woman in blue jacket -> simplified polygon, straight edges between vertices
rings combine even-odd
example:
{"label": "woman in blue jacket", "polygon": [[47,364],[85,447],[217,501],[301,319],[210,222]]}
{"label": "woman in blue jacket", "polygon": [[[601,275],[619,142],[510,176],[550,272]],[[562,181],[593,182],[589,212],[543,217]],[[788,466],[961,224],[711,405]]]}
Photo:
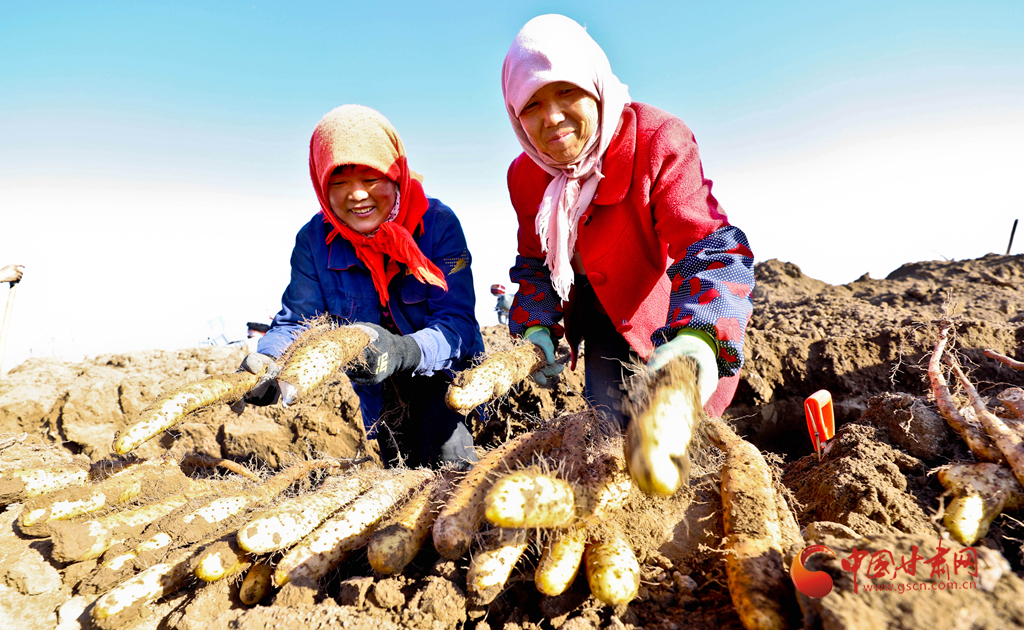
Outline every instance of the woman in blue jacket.
{"label": "woman in blue jacket", "polygon": [[279,395],[272,378],[279,369],[275,362],[301,331],[303,321],[329,312],[339,323],[364,325],[374,339],[359,365],[347,371],[358,396],[368,439],[376,438],[384,461],[390,465],[423,466],[476,461],[472,437],[461,416],[447,408],[444,397],[453,372],[468,367],[470,359],[484,350],[476,317],[470,255],[459,221],[452,210],[436,199],[427,198],[417,175],[409,170],[402,140],[388,120],[373,109],[347,104],[328,113],[315,128],[310,145],[310,175],[322,209],[298,233],[291,259],[291,280],[282,297],[282,308],[254,352],[246,357],[241,367],[255,374],[269,364],[268,375],[245,401],[259,405],[275,403]]}

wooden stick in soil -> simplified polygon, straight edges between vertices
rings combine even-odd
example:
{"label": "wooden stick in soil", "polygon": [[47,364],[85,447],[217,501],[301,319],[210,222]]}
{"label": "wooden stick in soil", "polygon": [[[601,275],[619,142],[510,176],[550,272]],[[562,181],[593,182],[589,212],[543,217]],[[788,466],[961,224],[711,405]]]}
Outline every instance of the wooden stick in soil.
{"label": "wooden stick in soil", "polygon": [[730,595],[746,630],[779,630],[791,627],[798,617],[798,608],[784,559],[786,542],[770,469],[758,449],[740,437],[720,419],[709,419],[707,423],[708,437],[726,454],[721,474],[721,490],[725,536],[726,572]]}
{"label": "wooden stick in soil", "polygon": [[524,380],[546,363],[543,354],[534,344],[526,342],[510,350],[494,352],[475,367],[459,373],[453,381],[447,393],[446,402],[451,409],[467,415],[480,405],[493,401],[505,394],[515,385]]}
{"label": "wooden stick in soil", "polygon": [[1003,421],[989,411],[977,391],[955,361],[951,357],[948,362],[967,393],[978,418],[985,430],[1002,453],[1018,481],[1024,485],[1024,441],[1020,435],[1009,429]]}
{"label": "wooden stick in soil", "polygon": [[1024,362],[1018,361],[997,352],[991,349],[987,349],[983,351],[985,356],[1003,363],[1008,366],[1016,370],[1024,370]]}
{"label": "wooden stick in soil", "polygon": [[928,365],[928,373],[933,394],[940,414],[967,445],[969,449],[979,460],[1005,464],[1006,459],[981,428],[971,423],[961,415],[954,402],[942,371],[941,360],[948,338],[948,333],[952,323],[944,319],[940,326],[939,335]]}

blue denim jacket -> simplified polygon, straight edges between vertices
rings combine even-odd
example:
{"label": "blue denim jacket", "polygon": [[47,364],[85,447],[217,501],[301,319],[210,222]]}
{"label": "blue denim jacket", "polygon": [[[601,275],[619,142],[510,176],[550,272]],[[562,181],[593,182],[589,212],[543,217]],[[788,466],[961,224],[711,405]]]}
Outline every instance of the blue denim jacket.
{"label": "blue denim jacket", "polygon": [[[459,220],[451,209],[432,197],[423,219],[423,232],[414,236],[422,252],[443,271],[448,285],[448,291],[419,282],[409,273],[399,273],[389,285],[389,308],[393,320],[402,334],[412,336],[420,347],[423,355],[415,374],[428,376],[441,369],[449,373],[469,367],[470,359],[484,350],[478,322],[475,317],[475,302],[470,255]],[[282,297],[282,306],[266,335],[260,339],[256,351],[279,358],[302,329],[302,321],[328,312],[343,323],[381,323],[382,307],[368,270],[347,240],[336,237],[330,245],[326,244],[326,231],[331,227],[318,213],[298,232],[291,260],[291,280]],[[382,405],[380,385],[364,386],[352,384],[360,400],[364,426],[375,427]]]}

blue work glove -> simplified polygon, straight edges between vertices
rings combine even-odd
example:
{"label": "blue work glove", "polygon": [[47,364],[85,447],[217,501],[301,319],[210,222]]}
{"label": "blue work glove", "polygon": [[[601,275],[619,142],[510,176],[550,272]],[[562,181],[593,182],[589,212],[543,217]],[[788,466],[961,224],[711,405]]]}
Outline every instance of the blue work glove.
{"label": "blue work glove", "polygon": [[395,373],[410,372],[416,369],[422,359],[422,350],[412,337],[391,333],[379,325],[363,323],[357,323],[352,326],[362,329],[370,335],[371,341],[363,351],[362,360],[351,365],[345,370],[351,381],[364,385],[370,385],[380,383]]}
{"label": "blue work glove", "polygon": [[682,329],[675,338],[656,348],[648,359],[647,365],[650,370],[655,371],[659,370],[678,357],[690,357],[696,362],[699,369],[698,382],[702,405],[706,404],[717,387],[718,383],[718,371],[715,346],[713,339],[705,333],[691,329]]}
{"label": "blue work glove", "polygon": [[541,385],[545,385],[564,370],[564,365],[555,362],[555,344],[547,327],[541,326],[532,326],[525,331],[524,338],[542,350],[546,364],[530,375],[534,381]]}
{"label": "blue work glove", "polygon": [[246,371],[252,374],[259,374],[266,370],[262,377],[252,389],[236,404],[239,409],[235,412],[240,413],[246,403],[256,406],[265,406],[273,404],[279,399],[280,391],[276,382],[276,378],[282,369],[272,356],[260,353],[250,353],[244,358],[237,372]]}

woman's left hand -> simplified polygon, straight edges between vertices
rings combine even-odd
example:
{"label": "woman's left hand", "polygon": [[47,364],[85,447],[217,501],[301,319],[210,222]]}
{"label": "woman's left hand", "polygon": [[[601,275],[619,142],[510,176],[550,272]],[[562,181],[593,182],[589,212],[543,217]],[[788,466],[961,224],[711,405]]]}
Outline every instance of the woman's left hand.
{"label": "woman's left hand", "polygon": [[418,367],[422,357],[422,352],[419,346],[411,336],[393,334],[379,325],[364,323],[352,324],[364,330],[370,335],[371,341],[364,350],[361,361],[346,368],[346,373],[353,382],[364,385],[370,385],[379,383],[397,372],[410,372]]}
{"label": "woman's left hand", "polygon": [[691,357],[697,364],[699,369],[698,374],[698,383],[702,405],[706,404],[717,387],[718,383],[718,371],[715,353],[710,343],[702,333],[685,329],[678,333],[674,339],[656,348],[649,357],[647,365],[650,370],[655,371],[659,370],[677,358],[682,357]]}

